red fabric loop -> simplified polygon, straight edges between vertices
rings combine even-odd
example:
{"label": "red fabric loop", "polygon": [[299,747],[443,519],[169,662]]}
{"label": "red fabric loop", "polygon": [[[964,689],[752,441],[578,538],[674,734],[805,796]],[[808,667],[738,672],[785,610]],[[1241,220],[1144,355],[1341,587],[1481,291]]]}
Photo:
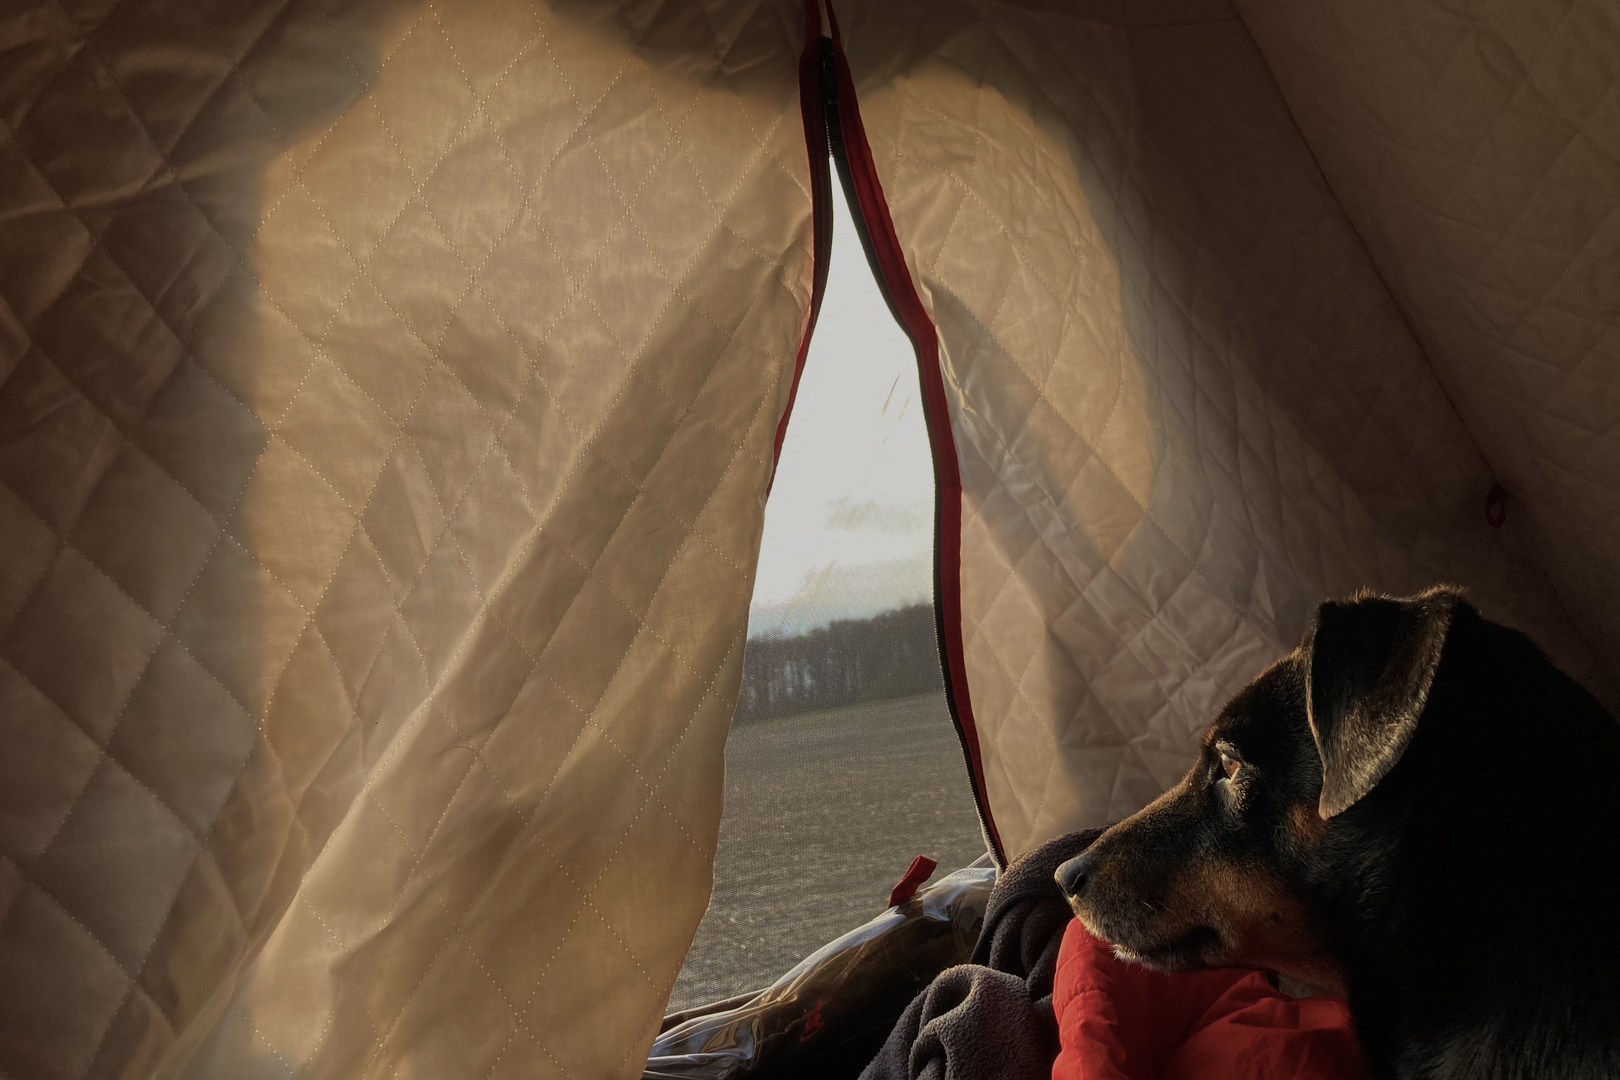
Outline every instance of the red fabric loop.
{"label": "red fabric loop", "polygon": [[888,901],[888,906],[893,907],[905,902],[913,897],[919,888],[932,874],[938,865],[936,861],[924,855],[918,855],[913,860],[908,869],[891,891]]}

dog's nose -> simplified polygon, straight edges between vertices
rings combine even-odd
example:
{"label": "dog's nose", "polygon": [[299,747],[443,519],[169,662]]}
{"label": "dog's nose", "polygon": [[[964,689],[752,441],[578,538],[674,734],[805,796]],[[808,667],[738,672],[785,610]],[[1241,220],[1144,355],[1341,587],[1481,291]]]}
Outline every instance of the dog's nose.
{"label": "dog's nose", "polygon": [[1056,871],[1054,877],[1063,893],[1071,899],[1079,898],[1087,886],[1094,870],[1095,861],[1091,856],[1091,852],[1087,851],[1061,864]]}

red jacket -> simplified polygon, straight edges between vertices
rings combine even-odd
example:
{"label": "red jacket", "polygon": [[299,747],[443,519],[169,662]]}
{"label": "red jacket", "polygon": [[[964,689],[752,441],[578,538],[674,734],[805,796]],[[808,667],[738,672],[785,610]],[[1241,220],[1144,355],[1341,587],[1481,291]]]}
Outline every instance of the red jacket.
{"label": "red jacket", "polygon": [[1273,987],[1262,973],[1232,969],[1163,974],[1118,959],[1076,920],[1070,923],[1061,944],[1054,986],[1054,1009],[1059,1022],[1061,1050],[1053,1068],[1053,1080],[1359,1080],[1364,1074],[1361,1055],[1345,1000],[1330,994],[1294,1000]]}

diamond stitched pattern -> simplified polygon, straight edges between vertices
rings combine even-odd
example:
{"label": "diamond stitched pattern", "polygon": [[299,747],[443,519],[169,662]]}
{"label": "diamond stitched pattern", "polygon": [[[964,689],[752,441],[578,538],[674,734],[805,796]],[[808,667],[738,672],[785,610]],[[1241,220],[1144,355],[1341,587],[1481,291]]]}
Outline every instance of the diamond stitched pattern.
{"label": "diamond stitched pattern", "polygon": [[[1412,323],[1442,384],[1513,500],[1509,521],[1535,547],[1594,655],[1613,656],[1620,631],[1616,552],[1597,538],[1612,536],[1620,519],[1620,286],[1620,196],[1613,179],[1620,167],[1620,25],[1611,4],[1555,1],[1470,7],[1466,14],[1438,4],[1333,3],[1303,8],[1243,0],[1240,5],[1331,185]],[[1596,663],[1577,673],[1613,702],[1612,664]]]}
{"label": "diamond stitched pattern", "polygon": [[[1195,733],[1229,694],[1300,635],[1316,599],[1372,583],[1395,591],[1463,577],[1485,605],[1568,646],[1571,628],[1534,566],[1457,511],[1465,498],[1488,487],[1489,474],[1311,160],[1242,25],[1230,17],[1137,28],[1033,13],[982,21],[964,7],[934,12],[938,44],[888,81],[863,85],[863,112],[898,227],[941,335],[966,488],[962,577],[970,680],[997,822],[1013,854],[1063,830],[1119,817],[1148,801],[1185,768]],[[850,36],[883,32],[857,22]]]}
{"label": "diamond stitched pattern", "polygon": [[[8,265],[1,395],[0,500],[7,543],[0,673],[48,784],[24,789],[34,812],[5,823],[0,964],[39,993],[4,1005],[3,1027],[49,1036],[0,1048],[0,1068],[24,1076],[136,1076],[177,1066],[212,1022],[191,1075],[393,1075],[396,1068],[582,1076],[625,1070],[647,1038],[708,891],[719,750],[735,682],[769,449],[808,289],[808,212],[790,43],[782,22],[746,3],[632,25],[525,4],[385,4],[359,15],[302,3],[260,5],[176,28],[126,0],[88,26],[42,8],[5,89]],[[708,73],[675,72],[668,56],[710,56]],[[652,915],[628,900],[657,885],[666,900]]]}

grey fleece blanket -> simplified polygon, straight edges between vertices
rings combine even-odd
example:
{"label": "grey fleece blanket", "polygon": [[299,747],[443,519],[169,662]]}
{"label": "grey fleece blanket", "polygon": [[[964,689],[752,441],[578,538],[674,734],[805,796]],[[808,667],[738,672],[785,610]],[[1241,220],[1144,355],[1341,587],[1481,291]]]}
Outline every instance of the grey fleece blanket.
{"label": "grey fleece blanket", "polygon": [[1052,1005],[1052,988],[1061,937],[1072,915],[1053,878],[1058,865],[1084,850],[1103,830],[1099,828],[1068,834],[1035,849],[1006,869],[992,893],[972,962],[946,969],[907,1007],[878,1055],[863,1071],[860,1080],[1048,1080],[1058,1049],[1058,1033]]}

